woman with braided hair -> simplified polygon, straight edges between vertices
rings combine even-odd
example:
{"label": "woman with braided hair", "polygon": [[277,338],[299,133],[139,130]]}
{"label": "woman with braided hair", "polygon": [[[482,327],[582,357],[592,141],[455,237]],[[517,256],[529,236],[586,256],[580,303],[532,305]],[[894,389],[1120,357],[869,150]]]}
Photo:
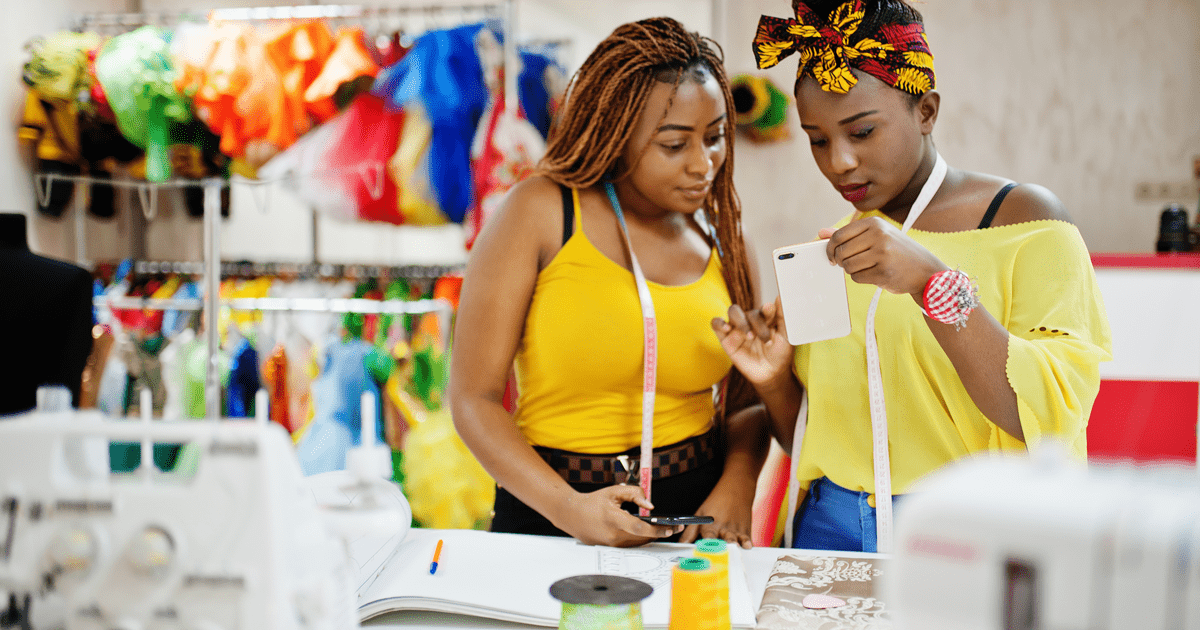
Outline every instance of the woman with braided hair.
{"label": "woman with braided hair", "polygon": [[[689,541],[704,535],[748,546],[754,488],[768,442],[765,412],[744,380],[737,375],[708,324],[734,304],[750,309],[756,302],[756,287],[742,237],[738,199],[733,188],[732,102],[718,47],[669,18],[653,18],[621,26],[597,46],[573,78],[537,174],[515,187],[479,236],[467,268],[456,325],[449,394],[456,426],[464,441],[498,483],[492,531],[573,536],[589,544],[636,545],[675,535]],[[634,508],[643,515],[708,515],[713,524],[688,527],[655,525],[632,516]],[[507,378],[514,365],[518,392],[516,411],[510,414],[502,404]]]}
{"label": "woman with braided hair", "polygon": [[728,321],[713,321],[727,351],[767,405],[777,439],[792,446],[798,490],[792,545],[799,548],[889,552],[892,496],[905,494],[914,482],[941,466],[972,453],[1023,450],[1051,437],[1064,441],[1075,456],[1086,457],[1086,423],[1099,386],[1098,362],[1111,359],[1110,332],[1086,247],[1059,200],[1043,187],[945,166],[931,137],[939,110],[933,62],[920,14],[903,0],[795,0],[795,19],[761,18],[753,49],[761,68],[772,66],[792,52],[800,58],[795,90],[799,118],[819,170],[856,210],[831,229],[821,230],[829,260],[845,270],[853,331],[846,337],[791,348],[777,304],[747,313],[732,305]]}

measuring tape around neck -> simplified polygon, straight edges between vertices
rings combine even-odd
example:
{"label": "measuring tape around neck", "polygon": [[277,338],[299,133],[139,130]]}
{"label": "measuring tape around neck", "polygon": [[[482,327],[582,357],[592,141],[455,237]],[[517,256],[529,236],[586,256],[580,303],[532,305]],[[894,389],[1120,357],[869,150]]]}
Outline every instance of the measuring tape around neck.
{"label": "measuring tape around neck", "polygon": [[[880,364],[879,352],[875,329],[875,315],[883,289],[877,288],[869,307],[866,319],[865,335],[868,375],[868,387],[872,425],[872,437],[876,508],[877,553],[891,553],[893,539],[892,496],[887,418]],[[932,171],[911,208],[901,230],[906,233],[924,210],[943,182],[947,171],[947,165],[939,153]]]}
{"label": "measuring tape around neck", "polygon": [[[658,347],[656,317],[652,297],[646,280],[636,257],[617,195],[611,182],[605,181],[604,186],[614,211],[618,219],[629,254],[631,266],[637,288],[641,310],[644,338],[642,428],[638,474],[639,484],[647,501],[651,501],[651,489],[653,442],[653,420],[656,388]],[[649,516],[649,510],[639,507],[639,515]]]}

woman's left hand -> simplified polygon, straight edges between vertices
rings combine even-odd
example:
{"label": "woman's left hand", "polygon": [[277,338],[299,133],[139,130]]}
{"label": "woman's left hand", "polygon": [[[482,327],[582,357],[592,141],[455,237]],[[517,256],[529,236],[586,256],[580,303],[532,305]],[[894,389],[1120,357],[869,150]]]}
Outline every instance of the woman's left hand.
{"label": "woman's left hand", "polygon": [[680,542],[691,543],[702,538],[722,539],[729,543],[748,549],[752,547],[751,534],[752,520],[753,490],[748,496],[743,492],[723,491],[722,484],[718,484],[705,501],[696,511],[696,515],[715,517],[712,524],[688,526],[681,535]]}
{"label": "woman's left hand", "polygon": [[828,238],[827,253],[831,262],[842,266],[855,282],[878,286],[894,294],[910,294],[921,300],[927,282],[932,275],[949,268],[934,255],[893,225],[878,216],[853,221],[836,231],[830,228],[820,229],[819,238]]}

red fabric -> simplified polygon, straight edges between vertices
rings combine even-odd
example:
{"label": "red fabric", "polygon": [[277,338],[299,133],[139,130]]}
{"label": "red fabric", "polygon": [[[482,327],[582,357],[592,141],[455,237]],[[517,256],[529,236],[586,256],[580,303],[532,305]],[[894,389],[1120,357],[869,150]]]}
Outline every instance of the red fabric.
{"label": "red fabric", "polygon": [[1087,432],[1089,458],[1108,459],[1114,458],[1141,461],[1168,460],[1184,460],[1195,463],[1197,451],[1197,421],[1200,408],[1200,383],[1192,381],[1155,381],[1103,380],[1089,420]]}
{"label": "red fabric", "polygon": [[342,137],[336,140],[328,155],[330,169],[338,170],[338,178],[353,190],[360,219],[400,224],[405,221],[398,208],[398,190],[386,166],[397,148],[403,124],[403,112],[385,111],[383,99],[364,93],[354,100],[344,113],[344,131]]}

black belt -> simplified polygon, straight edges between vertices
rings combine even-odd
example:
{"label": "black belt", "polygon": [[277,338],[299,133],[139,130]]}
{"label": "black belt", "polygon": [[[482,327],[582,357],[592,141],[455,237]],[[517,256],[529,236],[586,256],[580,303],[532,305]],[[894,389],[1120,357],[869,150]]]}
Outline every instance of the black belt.
{"label": "black belt", "polygon": [[[583,454],[544,447],[534,446],[535,451],[568,483],[581,483],[610,485],[629,482],[638,479],[638,468],[640,461],[640,447],[635,447],[624,452],[615,454]],[[705,433],[674,444],[655,449],[651,460],[652,480],[678,475],[698,468],[712,461],[717,455],[718,434],[715,427]]]}

